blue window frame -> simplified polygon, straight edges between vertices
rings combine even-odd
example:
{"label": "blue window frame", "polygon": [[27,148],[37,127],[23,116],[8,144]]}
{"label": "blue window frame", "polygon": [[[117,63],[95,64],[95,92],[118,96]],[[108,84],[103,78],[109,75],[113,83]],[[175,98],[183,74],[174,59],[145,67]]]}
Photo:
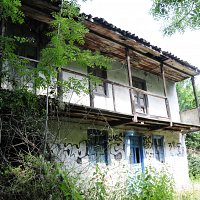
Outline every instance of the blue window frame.
{"label": "blue window frame", "polygon": [[130,163],[136,164],[137,163],[141,163],[142,161],[142,151],[141,138],[137,136],[128,137],[130,138]]}
{"label": "blue window frame", "polygon": [[164,136],[160,136],[154,135],[153,138],[153,144],[154,156],[156,159],[157,160],[163,163],[165,161],[164,158]]}
{"label": "blue window frame", "polygon": [[126,153],[126,157],[130,164],[139,164],[141,163],[142,170],[144,170],[144,158],[142,140],[142,136],[138,135],[133,132],[127,132],[125,138],[126,144],[125,142]]}
{"label": "blue window frame", "polygon": [[95,163],[104,163],[108,164],[108,135],[107,131],[102,131],[95,129],[88,129],[88,149],[89,161]]}

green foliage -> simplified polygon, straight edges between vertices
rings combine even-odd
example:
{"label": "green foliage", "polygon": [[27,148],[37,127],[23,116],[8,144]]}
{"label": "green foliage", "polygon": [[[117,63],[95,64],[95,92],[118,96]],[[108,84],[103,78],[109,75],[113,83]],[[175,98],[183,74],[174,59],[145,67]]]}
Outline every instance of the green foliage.
{"label": "green foliage", "polygon": [[24,15],[22,11],[20,9],[21,5],[21,1],[19,0],[1,0],[0,3],[0,20],[4,20],[11,19],[12,22],[14,23],[18,23],[20,24],[24,22]]}
{"label": "green foliage", "polygon": [[189,166],[189,174],[191,179],[196,180],[200,180],[200,156],[194,155],[193,156],[191,155],[188,156]]}
{"label": "green foliage", "polygon": [[199,29],[200,27],[200,2],[197,0],[153,0],[153,4],[151,10],[152,15],[157,19],[161,19],[165,22],[162,23],[166,25],[164,26],[163,30],[164,34],[168,35],[172,35],[173,34],[177,31],[182,32],[184,32],[186,28],[189,28],[193,30],[195,29]]}
{"label": "green foliage", "polygon": [[94,173],[93,174],[92,178],[89,180],[89,184],[86,188],[82,187],[84,192],[84,195],[85,199],[91,200],[93,199],[97,200],[101,200],[108,199],[109,198],[109,194],[107,189],[108,189],[105,184],[106,180],[107,170],[101,170],[98,165],[96,165],[96,169]]}
{"label": "green foliage", "polygon": [[[34,84],[34,89],[41,88],[45,89],[50,87],[54,89],[58,87],[62,88],[62,91],[66,91],[71,90],[79,95],[82,92],[88,92],[88,87],[86,87],[86,80],[82,81],[71,77],[70,80],[57,80],[57,74],[61,71],[61,67],[67,67],[70,63],[75,62],[80,66],[85,67],[91,66],[92,67],[97,66],[106,68],[111,66],[111,59],[108,58],[101,55],[97,52],[92,52],[88,50],[83,50],[80,46],[84,44],[84,39],[85,35],[88,31],[83,24],[83,19],[79,11],[79,6],[75,0],[69,2],[65,1],[60,2],[60,12],[52,14],[54,21],[53,19],[50,26],[51,30],[48,34],[49,42],[46,48],[41,51],[41,58],[37,68],[28,67],[31,63],[26,59],[18,57],[15,52],[19,44],[29,42],[26,38],[19,36],[8,36],[5,31],[0,38],[0,51],[2,54],[1,59],[0,82],[6,84],[10,84],[13,89],[15,89],[15,87],[29,90]],[[20,11],[21,3],[19,0],[11,1],[2,0],[1,3],[1,7],[2,19],[6,21],[10,21],[13,23],[23,23],[24,14]]]}
{"label": "green foliage", "polygon": [[0,104],[1,126],[1,134],[0,157],[0,162],[2,165],[9,162],[13,163],[18,163],[18,158],[20,153],[26,154],[29,153],[36,154],[40,153],[43,146],[43,134],[44,126],[43,128],[44,122],[44,111],[42,108],[44,107],[33,93],[26,91],[19,90],[13,91],[0,90]]}
{"label": "green foliage", "polygon": [[5,167],[3,171],[1,171],[0,176],[0,199],[10,199],[42,200],[46,199],[61,200],[67,199],[76,200],[81,200],[83,199],[78,189],[75,185],[76,181],[74,178],[70,177],[66,170],[62,169],[61,165],[57,163],[51,163],[45,160],[42,156],[36,157],[31,155],[27,155],[20,158],[21,165],[16,167],[10,166]]}
{"label": "green foliage", "polygon": [[61,165],[55,162],[52,163],[47,161],[41,156],[34,156],[30,155],[20,157],[20,165],[14,167],[10,165],[4,166],[0,174],[0,199],[27,199],[38,200],[49,199],[62,200],[66,199],[75,200],[81,200],[85,199],[90,200],[114,200],[118,199],[125,200],[159,200],[161,199],[172,200],[174,196],[173,181],[165,171],[161,171],[159,172],[152,168],[146,169],[145,173],[139,172],[129,177],[128,181],[123,183],[119,180],[118,184],[112,186],[106,185],[107,177],[107,170],[102,170],[97,165],[96,169],[91,178],[86,177],[82,175],[71,174]]}
{"label": "green foliage", "polygon": [[106,200],[117,200],[115,199],[124,200],[161,200],[159,199],[173,200],[175,194],[173,180],[167,172],[163,170],[159,172],[152,168],[146,168],[145,172],[143,173],[139,171],[133,174],[131,173],[130,178],[129,176],[125,182],[128,171],[123,174],[123,180],[119,178],[115,185],[110,186],[106,183],[108,176],[109,172],[106,170],[101,170],[97,167],[95,172],[89,182],[88,188],[83,191],[85,199]]}
{"label": "green foliage", "polygon": [[169,200],[173,200],[174,198],[174,187],[172,179],[167,172],[163,170],[161,171],[156,171],[156,169],[149,167],[151,168],[146,168],[145,172],[140,174],[133,178],[130,178],[130,184],[128,188],[129,190],[129,194],[130,198],[127,199],[143,200],[147,200],[145,199],[152,200],[158,200],[162,199]]}
{"label": "green foliage", "polygon": [[[36,95],[35,95],[32,93],[25,90],[20,90],[10,91],[1,89],[0,92],[0,106],[1,114],[11,113],[15,115],[17,115],[24,112],[25,111],[32,114],[39,115],[41,114],[41,110],[39,107]],[[18,117],[20,117],[19,115]]]}
{"label": "green foliage", "polygon": [[187,134],[186,139],[186,144],[187,148],[198,150],[200,150],[200,132],[193,132],[195,133]]}
{"label": "green foliage", "polygon": [[[179,103],[180,111],[184,111],[188,109],[191,109],[196,107],[195,102],[193,90],[192,85],[190,79],[187,79],[187,80],[177,83],[176,86],[178,98]],[[197,95],[199,99],[200,97],[200,91],[197,87]]]}
{"label": "green foliage", "polygon": [[[40,84],[44,88],[52,84],[52,78],[57,78],[57,72],[60,72],[61,68],[66,66],[73,62],[75,62],[83,67],[92,67],[97,66],[107,68],[111,66],[111,59],[103,56],[98,53],[99,52],[95,53],[88,50],[84,50],[78,47],[84,44],[84,39],[85,35],[88,31],[83,24],[83,19],[80,15],[78,6],[76,1],[68,2],[64,1],[61,5],[61,8],[59,12],[53,14],[54,19],[51,24],[52,31],[47,35],[50,37],[50,41],[47,47],[41,51],[41,59],[37,69],[42,76],[39,77],[40,80],[37,80]],[[61,81],[57,83],[60,84],[64,87],[69,87],[68,81]],[[79,93],[81,92],[74,89],[78,87],[72,87],[73,91]],[[70,81],[72,86],[74,79]],[[79,84],[82,89],[80,80]],[[76,86],[78,81],[75,81]]]}

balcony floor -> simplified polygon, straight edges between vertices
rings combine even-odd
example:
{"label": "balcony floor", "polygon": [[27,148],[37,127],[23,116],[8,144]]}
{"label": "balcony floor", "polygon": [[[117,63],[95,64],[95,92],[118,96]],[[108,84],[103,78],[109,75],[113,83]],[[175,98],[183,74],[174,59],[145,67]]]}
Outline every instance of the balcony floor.
{"label": "balcony floor", "polygon": [[187,124],[183,123],[175,122],[170,122],[170,120],[166,118],[150,116],[144,116],[144,114],[141,114],[137,113],[137,117],[133,115],[124,114],[107,110],[78,105],[66,103],[62,103],[59,107],[58,112],[52,107],[50,115],[53,117],[54,116],[58,114],[58,115],[63,117],[78,118],[83,118],[87,120],[93,120],[101,122],[106,122],[112,127],[124,126],[127,127],[132,127],[144,129],[151,131],[156,130],[161,130],[180,131],[184,133],[188,133],[198,131],[200,130],[200,125]]}

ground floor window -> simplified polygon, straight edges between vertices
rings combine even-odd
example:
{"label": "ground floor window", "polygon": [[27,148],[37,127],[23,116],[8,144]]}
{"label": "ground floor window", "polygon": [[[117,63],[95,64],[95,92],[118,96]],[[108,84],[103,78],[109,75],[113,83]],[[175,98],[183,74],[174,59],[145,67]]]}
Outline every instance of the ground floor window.
{"label": "ground floor window", "polygon": [[161,162],[164,162],[164,136],[160,136],[154,135],[153,138],[153,144],[154,156],[156,159],[157,160]]}
{"label": "ground floor window", "polygon": [[95,129],[88,129],[88,148],[89,160],[94,163],[104,163],[108,164],[108,135],[107,131],[102,131]]}
{"label": "ground floor window", "polygon": [[133,134],[134,133],[127,133],[125,139],[126,153],[126,157],[128,160],[130,164],[137,164],[141,163],[143,166],[143,151],[142,140],[142,136],[138,136]]}

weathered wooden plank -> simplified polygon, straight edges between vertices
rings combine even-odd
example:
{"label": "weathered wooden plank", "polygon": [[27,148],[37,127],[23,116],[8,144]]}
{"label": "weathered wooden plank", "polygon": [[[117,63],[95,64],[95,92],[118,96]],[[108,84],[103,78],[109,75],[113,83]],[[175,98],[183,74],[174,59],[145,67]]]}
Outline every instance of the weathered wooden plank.
{"label": "weathered wooden plank", "polygon": [[[126,85],[113,81],[101,78],[99,78],[103,81],[107,83],[108,83],[121,87],[123,87],[134,90],[135,91],[139,92],[143,94],[149,95],[155,97],[163,99],[167,98],[166,97],[156,94],[155,94],[151,92],[142,90],[138,88],[133,87]],[[83,74],[84,73],[74,71],[66,68],[62,68],[62,70],[70,73],[85,77],[87,77],[87,75]]]}
{"label": "weathered wooden plank", "polygon": [[114,84],[112,84],[112,91],[113,103],[114,111],[116,111],[116,104],[115,95]]}
{"label": "weathered wooden plank", "polygon": [[49,24],[51,24],[49,23],[53,20],[52,19],[51,15],[38,10],[25,5],[22,6],[22,11],[24,11],[25,15],[29,17],[38,21],[43,22]]}
{"label": "weathered wooden plank", "polygon": [[167,96],[167,90],[165,77],[165,73],[163,65],[163,63],[161,63],[160,68],[161,66],[161,71],[163,82],[164,96],[166,97],[165,101],[167,112],[167,114],[171,122],[171,113],[169,104]]}

